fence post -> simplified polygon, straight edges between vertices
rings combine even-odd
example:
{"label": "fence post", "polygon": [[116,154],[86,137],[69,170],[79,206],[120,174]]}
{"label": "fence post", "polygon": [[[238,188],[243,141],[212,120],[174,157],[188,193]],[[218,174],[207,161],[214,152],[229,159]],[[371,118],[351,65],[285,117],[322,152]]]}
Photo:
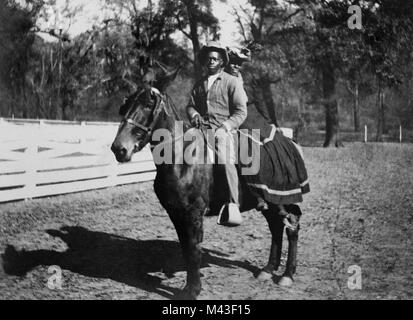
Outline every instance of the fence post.
{"label": "fence post", "polygon": [[30,139],[27,143],[27,148],[26,148],[24,158],[26,170],[25,171],[25,179],[26,183],[24,187],[23,187],[25,199],[32,198],[36,196],[35,192],[36,190],[37,163],[36,159],[37,155],[38,147],[35,139]]}
{"label": "fence post", "polygon": [[109,143],[108,158],[110,162],[110,163],[108,167],[109,172],[108,173],[108,179],[111,186],[116,186],[117,184],[118,171],[120,167],[119,163],[116,161],[113,154],[110,150],[110,145]]}
{"label": "fence post", "polygon": [[107,167],[108,173],[107,179],[108,183],[109,186],[113,187],[117,185],[117,176],[119,164],[113,160],[113,158],[108,156],[109,159],[111,159],[111,161],[108,165]]}
{"label": "fence post", "polygon": [[364,128],[365,129],[364,132],[364,143],[367,143],[367,125],[365,125]]}
{"label": "fence post", "polygon": [[82,144],[86,142],[86,138],[84,132],[86,130],[82,130],[86,127],[86,125],[85,121],[81,121],[80,124],[81,130],[79,130],[80,134],[80,136],[79,143]]}
{"label": "fence post", "polygon": [[399,142],[402,143],[402,127],[400,124],[399,129]]}

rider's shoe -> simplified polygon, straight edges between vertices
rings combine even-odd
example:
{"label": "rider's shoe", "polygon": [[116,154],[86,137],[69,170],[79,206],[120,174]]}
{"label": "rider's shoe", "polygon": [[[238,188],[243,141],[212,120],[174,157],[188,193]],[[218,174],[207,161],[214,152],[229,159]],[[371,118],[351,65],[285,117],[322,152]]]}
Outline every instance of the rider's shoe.
{"label": "rider's shoe", "polygon": [[218,219],[217,220],[217,224],[227,226],[239,226],[242,222],[242,217],[238,205],[234,203],[230,203],[223,205],[219,213]]}

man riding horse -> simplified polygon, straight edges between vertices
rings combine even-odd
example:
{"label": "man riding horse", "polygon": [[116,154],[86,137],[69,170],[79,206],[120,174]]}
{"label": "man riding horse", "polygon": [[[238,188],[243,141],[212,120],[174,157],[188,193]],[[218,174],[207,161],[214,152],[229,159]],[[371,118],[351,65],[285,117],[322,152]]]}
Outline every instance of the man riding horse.
{"label": "man riding horse", "polygon": [[[239,209],[238,173],[235,164],[236,150],[232,130],[237,129],[243,123],[247,116],[247,99],[246,94],[242,85],[237,79],[223,70],[229,60],[226,49],[216,42],[211,42],[202,48],[199,57],[200,62],[207,69],[207,75],[201,78],[195,85],[192,91],[187,109],[187,113],[192,126],[196,127],[205,126],[212,129],[216,129],[215,133],[216,141],[216,150],[219,161],[224,166],[226,179],[229,187],[229,202],[227,206],[228,215],[235,224],[241,223],[241,215]],[[229,222],[219,218],[217,223],[226,224]],[[222,217],[224,207],[222,207],[219,216]]]}
{"label": "man riding horse", "polygon": [[[175,131],[176,126],[183,123],[183,119],[162,85],[166,81],[143,81],[143,85],[125,101],[124,105],[119,108],[123,118],[111,148],[118,162],[130,161],[133,154],[142,150],[149,143],[154,155],[161,145],[163,150],[175,150],[177,145],[184,150],[193,144],[192,140],[184,139],[185,134],[192,130],[191,136],[195,137],[197,141],[204,141],[204,126],[211,128],[218,140],[218,156],[222,153],[228,154],[219,139],[225,139],[232,149],[230,131],[239,127],[247,115],[246,107],[247,97],[241,82],[237,78],[221,71],[228,60],[225,50],[217,44],[210,44],[201,51],[201,60],[207,68],[208,75],[195,85],[187,110],[192,124],[195,128],[201,126],[200,131],[184,125],[183,132]],[[201,264],[203,236],[204,232],[203,221],[208,212],[217,213],[222,205],[228,201],[227,193],[223,191],[222,176],[216,174],[216,166],[209,164],[205,153],[196,153],[202,162],[193,162],[182,161],[185,153],[178,152],[172,156],[173,161],[155,162],[157,174],[154,183],[154,190],[161,204],[165,209],[176,230],[187,267],[187,280],[183,293],[185,298],[195,299],[201,291]],[[265,180],[262,176],[272,168],[260,168],[258,174],[249,180],[248,175],[242,175],[238,184],[237,173],[232,161],[224,162],[226,171],[225,177],[230,187],[230,212],[237,214],[251,210],[256,206],[256,195],[251,191],[256,189],[248,183],[254,183],[254,178]],[[268,262],[257,275],[258,280],[269,280],[280,266],[284,226],[277,204],[277,194],[273,198],[269,198],[268,210],[261,211],[268,223],[271,234],[271,247]],[[283,286],[291,286],[297,263],[297,248],[299,224],[295,229],[286,229],[288,241],[288,254],[284,273],[277,283]],[[299,217],[302,212],[293,200],[285,205],[287,211]],[[255,139],[265,150],[274,144],[270,143],[264,144]],[[266,160],[271,164],[270,152],[265,152]],[[160,139],[160,134],[164,134],[164,140]],[[275,177],[271,171],[270,179]],[[261,165],[266,162],[260,161]]]}

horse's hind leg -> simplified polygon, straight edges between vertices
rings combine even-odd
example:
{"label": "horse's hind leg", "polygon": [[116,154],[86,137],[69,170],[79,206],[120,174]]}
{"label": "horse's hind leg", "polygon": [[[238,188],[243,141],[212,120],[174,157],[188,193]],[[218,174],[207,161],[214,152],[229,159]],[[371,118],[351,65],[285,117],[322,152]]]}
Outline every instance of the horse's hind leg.
{"label": "horse's hind leg", "polygon": [[283,229],[282,217],[278,214],[277,209],[270,205],[270,209],[262,212],[266,219],[270,229],[272,236],[271,246],[269,259],[267,265],[263,268],[258,276],[258,280],[268,280],[272,278],[272,273],[277,270],[280,264],[281,254],[282,249]]}
{"label": "horse's hind leg", "polygon": [[[298,236],[300,225],[298,224],[297,228],[293,230],[288,228],[286,230],[288,241],[288,254],[286,268],[284,273],[282,277],[279,282],[279,285],[284,286],[288,286],[292,285],[293,281],[293,276],[296,271],[297,261],[297,252]],[[299,207],[295,205],[289,205],[287,211],[294,214],[297,219],[299,219],[301,215],[301,211]]]}
{"label": "horse's hind leg", "polygon": [[169,215],[176,229],[182,250],[184,259],[187,266],[187,281],[184,290],[184,299],[196,299],[201,290],[200,270],[202,253],[201,248],[201,244],[203,236],[203,214],[199,211],[193,211],[178,216],[174,215]]}

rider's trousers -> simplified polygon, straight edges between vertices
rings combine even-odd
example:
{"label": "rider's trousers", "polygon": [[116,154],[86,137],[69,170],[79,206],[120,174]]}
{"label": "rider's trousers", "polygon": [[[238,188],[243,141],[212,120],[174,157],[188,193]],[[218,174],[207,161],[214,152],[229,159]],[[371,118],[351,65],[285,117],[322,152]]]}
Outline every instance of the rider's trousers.
{"label": "rider's trousers", "polygon": [[225,172],[227,181],[229,188],[230,197],[229,202],[239,205],[238,173],[235,165],[236,161],[236,154],[234,137],[232,133],[228,132],[220,131],[216,131],[219,132],[215,137],[215,146],[217,154],[218,164],[225,165]]}

